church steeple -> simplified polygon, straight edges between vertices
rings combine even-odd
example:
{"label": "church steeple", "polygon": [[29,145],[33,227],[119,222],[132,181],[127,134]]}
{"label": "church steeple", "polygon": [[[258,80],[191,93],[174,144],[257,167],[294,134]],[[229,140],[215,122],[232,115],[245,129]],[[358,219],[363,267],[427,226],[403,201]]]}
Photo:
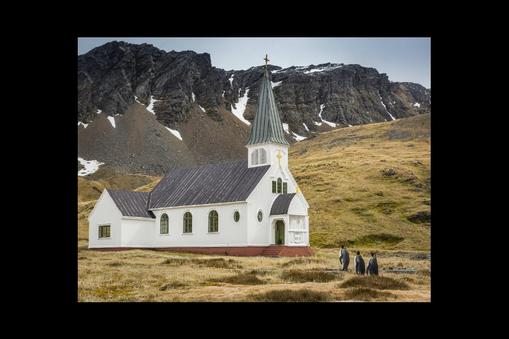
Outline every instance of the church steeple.
{"label": "church steeple", "polygon": [[285,138],[282,124],[277,110],[267,65],[269,60],[267,54],[264,60],[265,60],[265,67],[264,74],[260,88],[257,111],[255,117],[250,136],[246,145],[251,145],[267,143],[271,143],[285,145],[289,145]]}

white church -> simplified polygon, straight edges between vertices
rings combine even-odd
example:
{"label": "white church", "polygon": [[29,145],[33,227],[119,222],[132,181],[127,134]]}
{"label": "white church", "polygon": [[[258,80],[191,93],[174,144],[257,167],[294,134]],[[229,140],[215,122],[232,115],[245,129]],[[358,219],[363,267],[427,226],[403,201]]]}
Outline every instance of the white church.
{"label": "white church", "polygon": [[309,244],[309,229],[308,204],[288,167],[288,146],[275,102],[268,71],[266,66],[260,89],[257,111],[250,136],[247,142],[247,159],[174,170],[169,173],[149,192],[139,192],[104,189],[89,217],[89,249],[101,249],[148,248],[176,251],[246,256],[304,256],[313,254]]}

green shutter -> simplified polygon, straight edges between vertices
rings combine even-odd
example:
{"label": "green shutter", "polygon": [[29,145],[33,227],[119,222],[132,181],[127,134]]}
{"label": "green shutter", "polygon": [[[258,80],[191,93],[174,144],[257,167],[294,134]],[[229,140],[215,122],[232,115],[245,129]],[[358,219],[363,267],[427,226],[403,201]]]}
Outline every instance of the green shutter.
{"label": "green shutter", "polygon": [[277,188],[276,184],[277,185],[276,181],[272,181],[272,193],[277,193]]}
{"label": "green shutter", "polygon": [[283,184],[283,193],[286,194],[287,194],[287,184],[285,181]]}
{"label": "green shutter", "polygon": [[277,180],[277,193],[282,193],[282,180],[283,179],[279,178]]}

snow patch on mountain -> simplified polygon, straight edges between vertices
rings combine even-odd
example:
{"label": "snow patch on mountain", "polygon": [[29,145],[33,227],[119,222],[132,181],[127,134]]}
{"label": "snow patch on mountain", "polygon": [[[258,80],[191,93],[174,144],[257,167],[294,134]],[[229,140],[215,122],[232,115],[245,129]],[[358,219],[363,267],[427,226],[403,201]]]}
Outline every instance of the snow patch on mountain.
{"label": "snow patch on mountain", "polygon": [[78,171],[78,176],[85,176],[96,172],[99,168],[99,166],[105,164],[100,162],[96,160],[91,160],[87,161],[82,158],[78,157],[78,160],[83,167],[84,165],[84,168]]}
{"label": "snow patch on mountain", "polygon": [[385,109],[386,112],[388,113],[392,120],[396,120],[388,110],[386,106],[383,101],[382,97],[379,92],[379,96],[381,103]]}
{"label": "snow patch on mountain", "polygon": [[102,112],[102,110],[98,109],[97,110],[96,114],[101,114]]}
{"label": "snow patch on mountain", "polygon": [[274,82],[271,81],[272,88],[274,88],[281,85],[282,81]]}
{"label": "snow patch on mountain", "polygon": [[229,80],[231,88],[232,86],[233,88],[233,83],[234,75],[233,73],[228,80]]}
{"label": "snow patch on mountain", "polygon": [[304,74],[308,74],[320,72],[331,71],[344,66],[342,65],[337,65],[333,64],[331,65],[320,67],[313,67],[305,71],[304,70]]}
{"label": "snow patch on mountain", "polygon": [[309,133],[309,129],[305,123],[303,123],[303,125],[307,132],[308,131]]}
{"label": "snow patch on mountain", "polygon": [[321,104],[320,107],[320,111],[318,115],[320,119],[323,123],[325,123],[331,127],[335,127],[334,128],[337,126],[336,123],[330,122],[323,119],[322,116],[323,109],[325,108],[325,104]]}
{"label": "snow patch on mountain", "polygon": [[[246,119],[243,116],[244,113],[247,105],[249,88],[246,88],[245,92],[243,96],[238,98],[240,99],[238,101],[235,105],[235,109],[233,105],[231,105],[231,110],[234,115],[240,120],[244,123],[248,125],[252,124]],[[239,92],[240,94],[240,90],[239,88]]]}
{"label": "snow patch on mountain", "polygon": [[78,122],[78,128],[81,124],[82,125],[85,127],[83,128],[87,128],[88,124],[82,123],[83,122]]}
{"label": "snow patch on mountain", "polygon": [[196,97],[193,91],[192,94],[192,102],[195,102],[196,101]]}
{"label": "snow patch on mountain", "polygon": [[307,137],[304,137],[299,135],[294,132],[292,132],[292,133],[294,137],[297,141],[297,142],[307,139]]}
{"label": "snow patch on mountain", "polygon": [[283,123],[283,128],[286,133],[290,134],[289,129],[289,125],[287,123]]}
{"label": "snow patch on mountain", "polygon": [[415,107],[419,107],[419,109],[421,105],[419,104],[421,103],[417,103],[417,102],[412,105]]}
{"label": "snow patch on mountain", "polygon": [[107,117],[107,118],[110,122],[114,129],[115,127],[116,129],[115,121],[114,117],[110,116]]}
{"label": "snow patch on mountain", "polygon": [[144,105],[144,104],[140,102],[137,96],[134,96],[136,102],[140,104]]}
{"label": "snow patch on mountain", "polygon": [[155,115],[155,113],[153,109],[154,109],[154,103],[158,101],[159,101],[161,100],[153,99],[155,98],[151,95],[149,104],[146,109],[150,112]]}
{"label": "snow patch on mountain", "polygon": [[204,112],[206,112],[206,110],[200,105],[198,105],[200,109]]}
{"label": "snow patch on mountain", "polygon": [[182,141],[183,140],[181,135],[179,131],[175,130],[165,126],[165,128],[169,131],[175,136]]}

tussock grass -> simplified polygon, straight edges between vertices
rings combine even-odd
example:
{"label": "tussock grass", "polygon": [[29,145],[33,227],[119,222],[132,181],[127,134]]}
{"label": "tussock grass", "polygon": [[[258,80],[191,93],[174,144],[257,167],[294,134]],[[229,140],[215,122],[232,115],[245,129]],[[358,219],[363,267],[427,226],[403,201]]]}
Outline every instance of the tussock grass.
{"label": "tussock grass", "polygon": [[416,273],[421,276],[427,276],[427,277],[431,276],[431,271],[429,270],[424,270],[420,269],[422,270],[418,270]]}
{"label": "tussock grass", "polygon": [[301,265],[312,264],[321,263],[324,261],[316,258],[299,258],[297,259],[293,259],[288,261],[281,264],[282,267],[287,267],[297,265]]}
{"label": "tussock grass", "polygon": [[165,265],[180,266],[185,264],[189,262],[189,260],[188,259],[180,258],[166,258],[159,264]]}
{"label": "tussock grass", "polygon": [[406,290],[410,288],[406,282],[394,279],[389,277],[377,276],[359,276],[350,278],[339,285],[340,288],[352,288],[350,287],[359,288],[367,288],[383,290]]}
{"label": "tussock grass", "polygon": [[168,283],[162,285],[159,289],[161,291],[165,291],[175,289],[179,289],[188,287],[188,285],[181,282],[175,281]]}
{"label": "tussock grass", "polygon": [[212,258],[214,259],[191,259],[191,263],[198,265],[198,266],[214,268],[233,269],[242,268],[242,265],[241,265],[236,261],[232,259],[216,258]]}
{"label": "tussock grass", "polygon": [[361,287],[359,288],[352,288],[347,290],[344,294],[344,298],[347,300],[370,301],[380,299],[382,300],[395,299],[398,297],[391,292],[380,291],[368,288]]}
{"label": "tussock grass", "polygon": [[[303,288],[295,281],[281,279],[282,274],[289,271],[314,272],[312,278],[306,277],[303,282],[306,290],[328,294],[334,299],[342,299],[347,289],[337,287],[341,282],[355,276],[352,272],[343,272],[339,275],[327,271],[338,266],[337,249],[318,249],[315,250],[315,256],[306,258],[278,258],[207,256],[202,254],[170,254],[165,252],[148,250],[112,251],[84,251],[79,254],[78,271],[78,293],[79,301],[255,301],[250,296],[254,294],[263,294],[272,290],[292,290]],[[430,301],[430,277],[425,275],[384,273],[383,277],[389,277],[405,282],[411,286],[410,290],[389,290],[398,297],[397,301]],[[424,271],[429,270],[430,258],[423,259],[423,255],[415,256],[423,252],[379,250],[379,261],[380,268],[402,266]],[[311,297],[306,296],[278,295],[284,300],[274,297],[276,301],[316,301]],[[316,281],[316,271],[326,272],[327,276],[333,275],[337,278],[328,282]],[[242,271],[235,269],[224,269],[224,262],[245,267]],[[224,259],[212,264],[203,260]],[[116,262],[123,263],[119,266],[109,266]],[[171,260],[169,264],[161,264],[167,259]],[[408,281],[402,277],[411,277]],[[311,260],[308,264],[306,259],[317,259]],[[258,280],[265,282],[260,285]],[[243,278],[244,273],[248,278]]]}
{"label": "tussock grass", "polygon": [[208,281],[213,282],[222,282],[230,284],[239,285],[258,285],[265,284],[265,282],[257,277],[255,274],[247,273],[242,273],[235,275],[226,277],[211,279]]}
{"label": "tussock grass", "polygon": [[209,259],[195,258],[187,258],[175,257],[177,258],[171,257],[173,258],[167,258],[161,262],[162,265],[181,266],[181,265],[192,264],[202,267],[220,268],[229,269],[237,269],[243,267],[239,263],[232,259],[216,258]]}
{"label": "tussock grass", "polygon": [[327,282],[335,280],[338,278],[335,274],[328,272],[313,270],[303,271],[305,270],[290,270],[285,272],[284,270],[280,277],[284,280],[295,282]]}
{"label": "tussock grass", "polygon": [[304,289],[296,290],[282,289],[284,290],[274,290],[263,293],[255,294],[250,297],[253,301],[276,302],[320,302],[329,301],[333,299],[332,294],[325,292],[313,291]]}

